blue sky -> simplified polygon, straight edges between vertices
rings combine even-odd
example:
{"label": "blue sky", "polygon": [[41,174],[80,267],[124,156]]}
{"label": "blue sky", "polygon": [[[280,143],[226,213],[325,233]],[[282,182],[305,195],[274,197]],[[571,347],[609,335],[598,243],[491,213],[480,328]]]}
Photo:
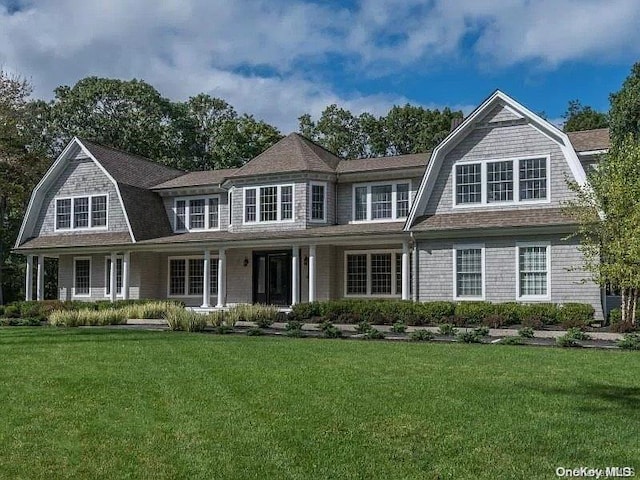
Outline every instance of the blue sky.
{"label": "blue sky", "polygon": [[559,122],[571,98],[605,112],[608,108],[608,94],[619,89],[632,64],[640,59],[640,3],[636,0],[371,0],[352,1],[250,0],[108,0],[0,0],[0,64],[4,70],[24,75],[32,81],[37,97],[51,98],[54,87],[91,75],[145,79],[170,99],[185,99],[202,91],[224,98],[242,112],[252,113],[287,132],[297,129],[297,117],[306,112],[317,116],[327,104],[336,103],[357,113],[365,111],[383,115],[393,104],[413,103],[432,108],[450,107],[468,112],[498,87],[536,112],[544,112],[552,121]]}

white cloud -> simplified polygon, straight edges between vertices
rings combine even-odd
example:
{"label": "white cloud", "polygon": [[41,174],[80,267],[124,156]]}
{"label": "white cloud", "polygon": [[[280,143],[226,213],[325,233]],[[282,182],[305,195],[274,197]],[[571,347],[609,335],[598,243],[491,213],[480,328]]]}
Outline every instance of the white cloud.
{"label": "white cloud", "polygon": [[571,60],[609,61],[635,59],[640,51],[640,4],[635,0],[541,0],[533,2],[526,0],[362,0],[355,5],[339,8],[326,2],[311,3],[300,0],[113,0],[29,0],[11,14],[0,2],[0,66],[31,77],[37,96],[50,97],[53,88],[90,75],[125,78],[143,78],[171,98],[180,99],[203,91],[224,97],[240,111],[251,112],[287,131],[296,128],[298,115],[307,112],[317,115],[327,104],[336,102],[355,111],[366,110],[381,114],[394,104],[412,101],[400,93],[383,92],[371,95],[361,93],[339,94],[340,86],[329,84],[327,70],[337,69],[360,76],[389,76],[424,72],[462,60],[485,70],[504,68],[526,62],[549,69]]}

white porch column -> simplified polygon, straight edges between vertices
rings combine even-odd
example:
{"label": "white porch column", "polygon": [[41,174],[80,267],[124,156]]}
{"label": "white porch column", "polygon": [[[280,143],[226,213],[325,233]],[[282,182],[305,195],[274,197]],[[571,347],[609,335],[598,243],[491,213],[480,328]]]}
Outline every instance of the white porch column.
{"label": "white porch column", "polygon": [[36,294],[38,302],[44,300],[44,255],[38,255],[37,279],[37,292]]}
{"label": "white porch column", "polygon": [[300,294],[299,285],[299,280],[300,276],[299,267],[299,252],[300,250],[298,246],[293,246],[292,249],[292,299],[291,304],[294,305],[299,303]]}
{"label": "white porch column", "polygon": [[308,297],[308,301],[311,302],[315,301],[316,297],[316,245],[310,245],[309,248],[308,264],[309,272],[308,286],[309,288]]}
{"label": "white porch column", "polygon": [[204,259],[203,282],[203,289],[202,308],[209,308],[210,281],[210,277],[211,259],[210,252],[208,249],[204,251]]}
{"label": "white porch column", "polygon": [[123,294],[123,299],[125,300],[129,299],[130,275],[130,252],[126,251],[123,256],[122,272],[123,276],[122,282]]}
{"label": "white porch column", "polygon": [[226,251],[223,247],[219,249],[218,266],[218,283],[217,302],[216,307],[220,308],[226,306]]}
{"label": "white porch column", "polygon": [[402,299],[405,300],[409,300],[410,271],[409,258],[409,245],[408,241],[404,241],[402,247],[402,273],[401,271]]}
{"label": "white porch column", "polygon": [[110,301],[115,302],[117,298],[117,280],[116,276],[117,270],[117,259],[116,252],[111,252],[110,259]]}
{"label": "white porch column", "polygon": [[33,300],[33,255],[27,255],[26,273],[25,284],[25,300],[29,301]]}

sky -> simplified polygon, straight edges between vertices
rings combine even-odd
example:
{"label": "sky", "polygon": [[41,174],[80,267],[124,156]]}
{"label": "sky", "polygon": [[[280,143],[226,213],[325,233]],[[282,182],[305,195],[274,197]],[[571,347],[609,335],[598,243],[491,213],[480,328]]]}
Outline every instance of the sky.
{"label": "sky", "polygon": [[640,0],[315,0],[0,0],[0,69],[24,76],[32,82],[36,98],[52,99],[55,86],[70,85],[87,76],[145,80],[171,100],[183,100],[202,92],[225,99],[240,112],[247,112],[280,128],[285,133],[297,130],[297,118],[307,112],[317,117],[327,105],[335,103],[356,113],[366,111],[383,116],[392,105],[409,103],[430,108],[450,107],[468,113],[498,88],[536,112],[543,112],[552,122],[561,122],[569,100],[576,99],[600,111],[609,110],[609,93],[619,90],[633,63],[640,59]]}

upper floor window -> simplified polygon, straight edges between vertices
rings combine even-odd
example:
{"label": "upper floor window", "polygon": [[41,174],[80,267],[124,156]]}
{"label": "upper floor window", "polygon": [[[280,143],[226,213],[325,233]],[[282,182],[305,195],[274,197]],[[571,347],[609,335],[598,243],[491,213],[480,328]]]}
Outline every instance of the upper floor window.
{"label": "upper floor window", "polygon": [[512,159],[496,161],[483,161],[454,165],[454,205],[483,205],[493,203],[507,203],[541,201],[547,201],[549,193],[549,157],[537,157],[533,158]]}
{"label": "upper floor window", "polygon": [[294,198],[293,189],[293,185],[272,185],[274,186],[253,187],[244,189],[244,223],[265,222],[288,221],[293,220],[293,204]]}
{"label": "upper floor window", "polygon": [[78,229],[103,228],[107,228],[107,195],[92,195],[67,198],[57,198],[55,204],[56,211],[55,218],[55,230]]}
{"label": "upper floor window", "polygon": [[395,183],[387,183],[354,185],[353,194],[353,217],[355,221],[387,221],[403,219],[407,217],[410,206],[410,184],[407,182],[399,182]]}
{"label": "upper floor window", "polygon": [[219,196],[213,196],[211,197],[200,197],[178,198],[174,200],[174,212],[175,216],[174,231],[189,231],[211,229],[219,229]]}
{"label": "upper floor window", "polygon": [[323,222],[326,221],[326,184],[322,183],[311,183],[310,204],[311,215],[310,217],[312,221],[319,221]]}

